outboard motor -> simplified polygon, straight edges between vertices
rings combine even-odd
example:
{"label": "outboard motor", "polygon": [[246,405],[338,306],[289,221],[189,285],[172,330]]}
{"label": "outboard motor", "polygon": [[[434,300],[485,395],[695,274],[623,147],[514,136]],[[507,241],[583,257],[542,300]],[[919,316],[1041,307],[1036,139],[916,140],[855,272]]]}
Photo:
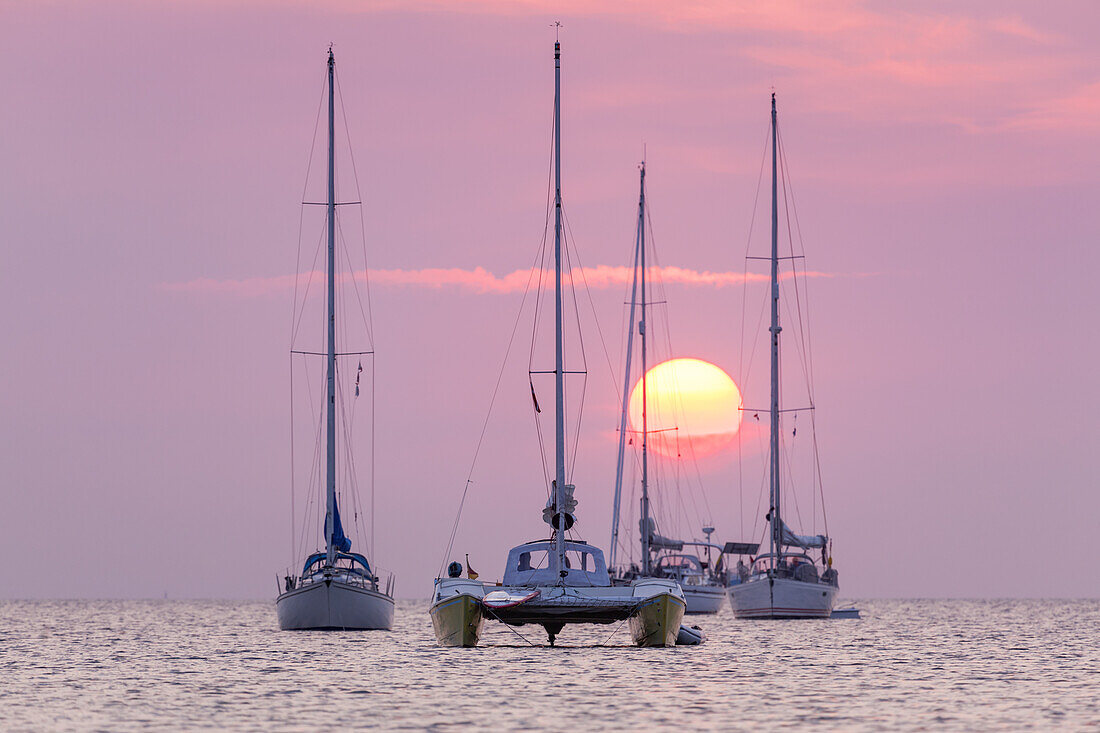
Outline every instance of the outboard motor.
{"label": "outboard motor", "polygon": [[447,572],[449,578],[460,578],[464,567],[456,561],[453,561],[448,565]]}

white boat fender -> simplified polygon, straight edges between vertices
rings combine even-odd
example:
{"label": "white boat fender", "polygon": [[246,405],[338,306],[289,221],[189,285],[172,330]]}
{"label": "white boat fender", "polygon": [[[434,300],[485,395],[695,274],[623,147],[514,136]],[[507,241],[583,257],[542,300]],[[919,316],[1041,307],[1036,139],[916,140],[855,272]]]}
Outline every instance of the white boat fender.
{"label": "white boat fender", "polygon": [[497,590],[487,593],[482,600],[482,605],[489,609],[496,610],[511,608],[526,602],[532,600],[540,595],[540,590],[535,590],[526,594],[510,592],[505,590]]}

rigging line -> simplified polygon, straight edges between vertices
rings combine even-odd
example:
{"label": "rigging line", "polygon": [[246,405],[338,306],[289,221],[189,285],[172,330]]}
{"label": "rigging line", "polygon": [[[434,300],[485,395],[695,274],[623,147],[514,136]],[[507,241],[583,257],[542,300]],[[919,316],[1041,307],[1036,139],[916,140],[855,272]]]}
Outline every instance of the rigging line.
{"label": "rigging line", "polygon": [[375,530],[375,519],[376,515],[375,508],[376,480],[375,442],[376,422],[375,418],[376,414],[375,407],[376,401],[375,384],[376,364],[372,354],[371,361],[371,383],[370,406],[370,533],[369,538],[371,557],[376,559],[375,550],[376,535]]}
{"label": "rigging line", "polygon": [[[358,178],[353,146],[352,145],[340,79],[339,71],[335,71],[334,77],[336,82],[337,97],[340,103],[341,111],[341,116],[343,120],[348,148],[348,153],[351,164],[356,191],[356,201],[363,201],[360,182]],[[374,340],[372,311],[369,293],[369,281],[366,252],[364,206],[360,203],[359,207],[361,224],[365,287],[367,291],[367,299],[365,319],[372,348],[374,347]]]}
{"label": "rigging line", "polygon": [[788,477],[786,494],[794,503],[798,520],[799,529],[803,529],[805,525],[804,521],[801,516],[800,509],[797,498],[797,492],[795,488],[795,477],[792,456],[794,449],[788,442],[785,437],[781,437],[781,448],[786,448],[786,450],[781,450],[781,455],[786,468]]}
{"label": "rigging line", "polygon": [[605,640],[596,646],[602,647],[606,646],[609,641],[615,636],[637,611],[641,605],[641,601],[635,604],[635,605],[630,614],[625,618],[621,620],[619,624],[615,627]]}
{"label": "rigging line", "polygon": [[548,501],[550,497],[551,481],[550,471],[545,453],[544,438],[538,412],[532,409],[532,414],[536,429],[536,435],[540,450],[539,451],[543,474],[543,482]]}
{"label": "rigging line", "polygon": [[[574,252],[577,258],[584,290],[588,297],[590,308],[597,331],[608,368],[610,377],[620,404],[625,397],[619,393],[617,384],[616,373],[612,367],[604,336],[597,317],[593,298],[592,297],[591,289],[588,285],[585,272],[574,242]],[[566,225],[570,232],[570,238],[572,234],[563,206],[563,217],[566,221]],[[579,312],[578,314],[578,329],[579,327]],[[584,368],[587,369],[586,363]]]}
{"label": "rigging line", "polygon": [[581,328],[580,311],[576,295],[576,286],[573,276],[572,258],[577,258],[578,269],[581,273],[582,280],[587,288],[586,280],[569,220],[563,203],[562,212],[565,230],[569,234],[566,238],[566,256],[569,267],[569,285],[574,303],[574,312],[578,336],[581,348],[582,368],[587,373],[587,360],[583,340],[583,332]]}
{"label": "rigging line", "polygon": [[[583,335],[580,328],[579,317],[579,309],[576,302],[576,289],[573,281],[570,243],[571,239],[563,203],[561,204],[561,214],[563,225],[561,233],[562,241],[562,275],[568,274],[569,292],[572,297],[574,305],[573,315],[577,322],[576,325],[582,359],[582,372],[587,370],[584,358]],[[562,427],[565,445],[568,446],[570,440],[569,429],[569,398],[570,382],[563,376],[562,383],[565,421]],[[562,368],[566,369],[567,353],[567,303],[565,293],[565,286],[563,281],[562,286],[562,330],[561,334],[563,355]],[[573,435],[573,447],[571,460],[569,460],[567,485],[571,477],[575,463],[580,431],[580,417],[578,413],[578,422]],[[583,402],[579,408],[583,410]]]}
{"label": "rigging line", "polygon": [[[562,212],[568,234],[566,252],[570,275],[570,288],[573,298],[576,326],[581,350],[583,375],[580,400],[578,408],[577,420],[572,457],[570,464],[570,477],[574,474],[578,452],[585,397],[587,389],[587,364],[580,319],[580,311],[576,293],[576,287],[573,277],[572,257],[576,257],[578,261],[578,269],[581,273],[583,282],[587,286],[570,225],[563,205]],[[596,328],[599,332],[598,320]],[[593,310],[594,321],[596,315]],[[603,348],[606,356],[606,347]],[[602,331],[600,335],[602,342]]]}
{"label": "rigging line", "polygon": [[460,519],[462,510],[469,486],[472,481],[472,476],[492,412],[513,343],[534,276],[533,269],[529,275],[509,339],[504,358],[496,380],[485,419],[482,426],[476,446],[453,526],[448,545],[441,563],[437,577],[441,577],[446,558],[450,555]]}
{"label": "rigging line", "polygon": [[[802,254],[802,265],[804,272],[803,281],[804,279],[803,289],[808,289],[808,279],[805,274],[807,267],[805,260],[805,248],[797,208],[797,203],[794,193],[792,180],[790,201],[795,223],[795,229],[797,233],[800,250]],[[812,330],[810,326],[810,303],[807,296],[805,300],[806,312],[806,334],[808,359],[810,366],[810,382],[813,383],[812,336]],[[778,139],[782,155],[781,162],[787,172],[786,176],[790,180],[789,165],[786,159],[781,130],[777,125]],[[794,254],[792,238],[791,247],[792,257]]]}
{"label": "rigging line", "polygon": [[[763,319],[768,310],[768,301],[770,293],[770,286],[761,290],[761,306],[755,332],[759,334],[762,330]],[[761,340],[768,341],[765,339],[755,338],[752,343],[752,348],[750,352],[746,373],[752,373],[752,367],[755,362],[755,355]]]}
{"label": "rigging line", "polygon": [[548,255],[546,246],[548,235],[547,229],[544,228],[543,237],[536,254],[538,276],[534,301],[534,310],[530,343],[528,369],[530,373],[534,367],[534,355],[537,343],[538,327],[542,309],[542,299],[544,295],[543,280],[546,272]]}
{"label": "rigging line", "polygon": [[[739,389],[743,389],[746,367],[744,361],[745,318],[747,309],[748,271],[748,257],[751,247],[752,237],[758,205],[767,151],[767,143],[770,136],[770,123],[765,135],[758,176],[758,180],[751,213],[749,230],[746,238],[745,255],[743,263],[742,301],[738,359],[738,383]],[[739,513],[741,536],[744,537],[744,509],[743,446],[740,429],[738,435],[738,487]]]}
{"label": "rigging line", "polygon": [[316,502],[320,480],[320,463],[323,417],[323,406],[319,405],[315,406],[313,402],[308,360],[303,358],[302,361],[310,407],[310,415],[317,414],[316,430],[310,469],[307,479],[307,504],[304,516],[300,540],[300,546],[304,549],[306,545],[306,537],[307,527],[314,526],[319,518],[315,516],[311,517],[310,512],[318,508]]}
{"label": "rigging line", "polygon": [[540,269],[538,286],[536,291],[534,323],[529,360],[529,369],[532,368],[535,345],[535,337],[539,316],[543,274],[546,268],[545,259],[545,251],[551,217],[551,206],[553,183],[554,129],[553,115],[551,115],[551,128],[549,137],[550,143],[548,153],[547,175],[544,226],[539,252],[544,254],[540,257],[536,257]]}
{"label": "rigging line", "polygon": [[[538,278],[534,300],[534,314],[529,354],[528,371],[529,384],[534,392],[533,378],[531,374],[534,364],[534,359],[543,292],[543,279],[547,270],[548,250],[547,246],[550,216],[549,207],[546,212],[542,237],[539,247],[536,252],[536,260],[538,271]],[[532,414],[536,428],[536,434],[543,475],[543,482],[547,497],[550,496],[551,484],[550,469],[547,461],[545,440],[541,426],[538,410],[534,408],[534,400],[532,406]]]}
{"label": "rigging line", "polygon": [[[744,528],[744,516],[743,493],[742,470],[742,464],[744,459],[743,448],[743,421],[739,426],[737,433],[738,447],[738,494],[739,530],[739,538],[745,537]],[[739,412],[739,420],[743,417]]]}
{"label": "rigging line", "polygon": [[289,387],[290,413],[290,488],[291,510],[290,522],[291,536],[291,555],[292,563],[297,560],[296,529],[295,484],[295,464],[294,460],[295,452],[294,429],[295,425],[294,416],[294,354],[290,354],[290,383]]}
{"label": "rigging line", "polygon": [[[544,227],[539,247],[536,252],[536,261],[538,265],[538,279],[535,296],[529,354],[528,370],[529,384],[534,392],[534,387],[531,372],[534,367],[534,355],[537,343],[538,331],[542,308],[542,299],[544,295],[543,280],[548,269],[549,252],[547,247],[551,217],[553,194],[553,186],[555,122],[552,114],[549,138],[546,192],[544,215]],[[536,426],[536,434],[543,473],[544,487],[549,500],[551,485],[550,473],[546,453],[546,446],[538,413],[533,404],[533,416]]]}
{"label": "rigging line", "polygon": [[821,476],[820,459],[820,455],[818,450],[816,430],[816,421],[814,413],[811,411],[811,439],[813,446],[813,460],[818,484],[817,486],[821,501],[821,505],[824,529],[826,536],[828,536],[828,528],[826,508],[823,491],[823,480]]}
{"label": "rigging line", "polygon": [[[299,218],[294,293],[294,298],[292,302],[291,327],[291,343],[293,348],[297,322],[296,313],[297,307],[298,283],[300,270],[302,235],[304,224],[304,206],[299,206]],[[323,78],[319,99],[310,151],[307,162],[307,169],[304,179],[301,200],[305,200],[308,187],[313,157],[316,146],[317,133],[323,105],[326,82]]]}
{"label": "rigging line", "polygon": [[[811,341],[812,337],[809,327],[809,301],[806,297],[806,313],[804,326],[801,305],[803,298],[799,296],[797,273],[797,263],[792,259],[792,268],[794,276],[795,299],[799,321],[800,334],[803,341],[803,366],[806,378],[806,386],[811,405],[815,403]],[[813,483],[817,484],[815,493],[811,490],[815,505],[812,519],[816,523],[816,499],[820,494],[823,518],[827,535],[827,523],[816,431],[816,417],[811,413],[812,449],[814,468]],[[789,244],[792,257],[795,253],[794,246],[794,238],[790,224],[790,216],[793,210],[801,254],[805,256],[805,248],[802,236],[792,184],[791,186],[789,206],[786,210]],[[784,173],[784,204],[788,203],[787,188],[790,177],[789,166],[781,134],[777,127],[777,136],[781,154],[781,160]],[[803,270],[807,268],[803,259]],[[802,288],[808,288],[808,281]]]}
{"label": "rigging line", "polygon": [[[303,514],[303,523],[300,535],[300,545],[305,548],[305,540],[306,526],[312,523],[310,514],[313,506],[313,479],[314,465],[316,460],[320,442],[315,439],[313,445],[313,450],[311,456],[310,467],[306,481],[306,504]],[[308,375],[308,365],[303,362],[303,370],[306,374],[306,380],[307,394],[310,398],[309,416],[312,418],[314,410],[312,403],[311,388]]]}
{"label": "rigging line", "polygon": [[753,531],[754,535],[757,531],[757,527],[761,526],[762,517],[759,511],[761,507],[763,497],[766,492],[767,477],[765,473],[762,472],[762,476],[759,483],[756,509],[754,513]]}
{"label": "rigging line", "polygon": [[578,410],[577,421],[577,427],[574,442],[572,458],[570,462],[570,479],[575,475],[575,466],[579,452],[578,448],[580,432],[580,424],[583,417],[583,412],[584,404],[587,388],[587,373],[582,380],[581,392]]}
{"label": "rigging line", "polygon": [[[302,302],[301,310],[296,313],[297,320],[293,327],[291,339],[291,347],[293,348],[297,340],[297,335],[301,327],[301,324],[305,314],[305,304],[308,298],[313,279],[317,271],[317,264],[325,234],[325,226],[322,225],[318,238],[313,261],[310,270],[305,289],[302,294]],[[295,281],[295,289],[297,293],[297,283],[301,273],[296,272]],[[297,302],[294,307],[297,308]]]}
{"label": "rigging line", "polygon": [[[704,485],[694,447],[694,441],[688,436],[686,440],[694,467],[697,484],[704,505],[709,515],[713,516],[707,492]],[[653,229],[651,211],[647,200],[646,213],[649,225],[650,233],[649,241],[652,251],[652,258],[657,270],[656,282],[662,295],[664,294],[664,282],[660,274],[660,261],[658,257]],[[667,301],[667,297],[661,297],[665,301],[664,308],[665,327],[664,331],[669,357],[674,353],[671,342],[670,307]],[[681,416],[686,418],[686,414],[679,388],[677,383],[675,391],[679,406],[679,412]],[[696,512],[697,519],[701,520],[693,495],[691,499]],[[679,437],[677,433],[677,455],[680,460]],[[673,409],[675,419],[676,408],[674,404]],[[676,468],[678,478],[680,465]]]}
{"label": "rigging line", "polygon": [[[793,342],[795,350],[798,356],[799,363],[801,364],[803,375],[808,379],[806,355],[804,351],[804,343],[796,338]],[[789,294],[784,288],[781,288],[781,294],[785,305],[788,311],[798,309],[792,305]],[[810,391],[808,381],[804,385],[807,390],[807,399],[810,399]],[[800,319],[798,323],[798,329],[803,328]],[[798,297],[796,292],[796,303]],[[810,406],[813,404],[811,399]]]}
{"label": "rigging line", "polygon": [[[362,298],[357,287],[354,267],[352,263],[345,236],[339,219],[337,219],[337,225],[340,235],[341,248],[343,252],[347,262],[353,293],[355,294],[364,323],[367,329],[367,334],[370,348],[372,351],[376,350],[375,341],[368,314],[370,307],[368,294],[368,303],[365,311]],[[346,331],[346,323],[347,319],[345,312],[343,321],[345,344],[349,343]],[[364,272],[368,271],[364,262]]]}
{"label": "rigging line", "polygon": [[768,483],[767,457],[770,449],[765,446],[763,431],[756,430],[757,444],[757,454],[761,459],[761,469],[758,490],[757,504],[754,516],[753,532],[761,521],[762,517],[759,511],[764,494],[770,494]]}
{"label": "rigging line", "polygon": [[[792,258],[791,262],[793,286],[795,293],[795,308],[798,320],[801,349],[800,357],[803,362],[803,369],[805,374],[807,392],[812,403],[813,397],[811,367],[809,363],[810,356],[808,342],[808,323],[804,324],[801,303],[803,298],[800,294],[797,272],[797,262],[794,258],[794,238],[791,225],[791,210],[794,205],[793,184],[790,180],[789,168],[781,135],[779,133],[777,123],[777,139],[780,153],[781,167],[781,172],[783,176],[784,210],[788,233],[789,248]],[[804,245],[800,244],[804,256]],[[802,288],[809,287],[807,282]],[[803,258],[803,264],[804,270],[806,265]],[[790,188],[788,199],[788,187]]]}
{"label": "rigging line", "polygon": [[[802,318],[802,306],[799,291],[798,265],[792,258],[791,263],[791,278],[794,288],[794,310],[799,326],[799,338],[794,341],[795,351],[799,353],[799,359],[802,363],[802,370],[806,377],[806,392],[810,394],[810,372],[806,362],[806,333]],[[791,229],[791,214],[790,201],[788,197],[788,174],[785,170],[785,159],[784,164],[780,166],[780,177],[783,189],[783,211],[784,219],[787,223],[787,239],[793,259],[794,251],[794,239]],[[784,292],[782,301],[787,304],[788,310],[792,310],[789,299]],[[782,144],[780,141],[780,154],[783,150]]]}
{"label": "rigging line", "polygon": [[340,418],[340,425],[343,429],[345,444],[343,459],[347,493],[350,497],[354,514],[353,520],[356,529],[361,529],[365,536],[365,527],[361,521],[362,503],[359,494],[359,485],[352,447],[352,427],[349,423],[348,399],[345,393],[345,385],[338,379],[336,383],[338,403],[342,409],[338,411]]}
{"label": "rigging line", "polygon": [[526,637],[516,630],[510,625],[503,622],[497,614],[495,614],[491,608],[482,604],[482,608],[494,618],[503,624],[505,628],[521,638],[524,641],[531,646],[536,648],[540,646],[531,641]]}

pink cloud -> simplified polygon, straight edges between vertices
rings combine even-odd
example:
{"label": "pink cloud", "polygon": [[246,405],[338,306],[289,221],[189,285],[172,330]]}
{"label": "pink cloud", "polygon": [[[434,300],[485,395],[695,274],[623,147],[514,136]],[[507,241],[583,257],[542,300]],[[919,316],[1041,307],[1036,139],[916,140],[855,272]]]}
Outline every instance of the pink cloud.
{"label": "pink cloud", "polygon": [[1040,103],[1027,112],[1018,116],[1007,123],[1004,127],[1008,129],[1051,131],[1072,129],[1081,130],[1100,130],[1100,81],[1084,85],[1070,94]]}
{"label": "pink cloud", "polygon": [[[471,269],[449,268],[402,269],[359,271],[353,275],[359,282],[368,279],[374,285],[427,287],[436,289],[448,287],[479,294],[500,294],[521,292],[538,277],[538,271],[518,270],[499,276],[481,267]],[[163,289],[174,292],[218,293],[252,297],[293,290],[295,283],[294,275],[282,275],[264,278],[226,279],[200,278],[184,282],[163,284]],[[651,277],[669,284],[720,288],[740,285],[746,282],[765,282],[768,276],[758,273],[731,271],[719,272],[695,270],[673,266],[650,268]],[[632,271],[629,267],[601,265],[576,269],[575,283],[595,289],[629,286],[632,280]],[[323,275],[319,272],[305,272],[298,281],[301,288],[309,279],[319,283]],[[831,278],[843,275],[836,273],[809,271],[798,275],[816,278]],[[553,272],[543,272],[544,282],[553,276]],[[842,276],[859,277],[868,273],[856,273]],[[791,277],[790,272],[782,274],[784,279]]]}

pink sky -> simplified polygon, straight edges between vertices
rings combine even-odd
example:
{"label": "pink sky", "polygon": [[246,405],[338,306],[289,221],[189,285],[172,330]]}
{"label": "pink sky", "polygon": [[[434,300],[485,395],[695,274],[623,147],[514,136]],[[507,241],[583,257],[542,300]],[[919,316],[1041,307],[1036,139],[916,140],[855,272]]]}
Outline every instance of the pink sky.
{"label": "pink sky", "polygon": [[[811,280],[819,431],[830,526],[845,596],[1100,596],[1096,551],[1097,339],[1100,199],[1100,7],[1091,2],[732,3],[518,2],[239,3],[106,2],[0,2],[0,225],[6,258],[0,273],[0,319],[5,347],[0,386],[0,597],[274,597],[274,577],[290,563],[287,352],[300,197],[327,47],[334,42],[364,201],[378,359],[378,562],[398,572],[398,594],[425,598],[439,564],[520,296],[513,281],[526,275],[542,233],[552,97],[552,20],[562,20],[564,196],[583,264],[607,277],[592,298],[614,356],[636,207],[637,163],[645,145],[656,243],[666,272],[669,318],[676,355],[701,357],[737,374],[743,261],[771,90],[775,87],[810,269],[826,276]],[[455,544],[486,577],[498,575],[509,546],[540,535],[543,492],[521,345],[507,372]],[[614,470],[615,386],[599,351],[589,351],[591,377],[576,478],[583,537],[606,546]],[[737,464],[729,454],[700,463],[718,536],[738,540]]]}

